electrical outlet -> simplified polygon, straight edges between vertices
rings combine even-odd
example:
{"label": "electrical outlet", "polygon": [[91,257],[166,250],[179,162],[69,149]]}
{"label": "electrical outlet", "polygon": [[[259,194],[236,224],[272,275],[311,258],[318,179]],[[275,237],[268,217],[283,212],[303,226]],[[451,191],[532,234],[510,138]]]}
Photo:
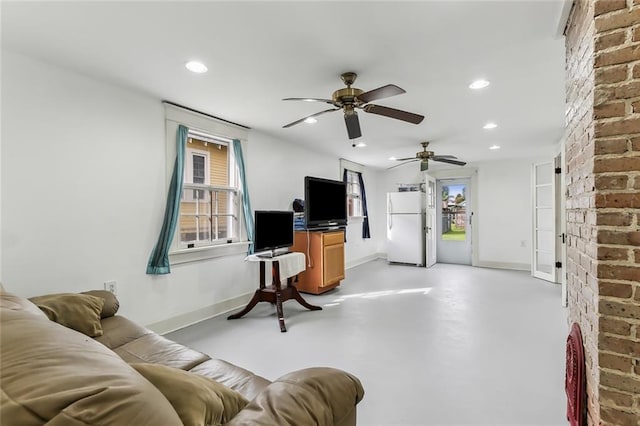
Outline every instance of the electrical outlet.
{"label": "electrical outlet", "polygon": [[106,281],[104,284],[104,289],[114,294],[117,294],[117,282],[115,281]]}

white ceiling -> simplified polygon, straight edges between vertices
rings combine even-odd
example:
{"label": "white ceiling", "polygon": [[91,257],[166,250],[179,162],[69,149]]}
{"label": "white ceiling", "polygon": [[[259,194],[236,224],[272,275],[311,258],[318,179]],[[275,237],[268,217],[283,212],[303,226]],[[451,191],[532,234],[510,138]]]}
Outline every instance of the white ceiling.
{"label": "white ceiling", "polygon": [[[385,168],[396,164],[387,157],[409,157],[421,149],[419,142],[431,139],[430,149],[441,155],[452,154],[466,161],[547,156],[562,136],[564,124],[564,39],[559,35],[567,0],[531,1],[504,1],[380,2],[376,1],[220,2],[2,2],[2,46],[8,49],[235,122],[294,143],[374,167]],[[325,104],[280,100],[286,97],[330,98],[333,91],[344,86],[339,76],[344,71],[355,71],[359,76],[354,86],[367,91],[392,82],[408,92],[374,103],[425,115],[425,119],[419,126],[360,111],[360,120],[365,148],[352,148],[340,111],[324,115],[314,125],[302,124],[283,130],[282,125],[329,107]],[[195,58],[208,65],[209,72],[198,76],[184,69],[184,63]],[[492,81],[490,87],[472,92],[467,85],[479,77]],[[499,125],[495,130],[483,130],[483,125],[491,120]],[[495,152],[487,148],[494,143],[503,147]]]}

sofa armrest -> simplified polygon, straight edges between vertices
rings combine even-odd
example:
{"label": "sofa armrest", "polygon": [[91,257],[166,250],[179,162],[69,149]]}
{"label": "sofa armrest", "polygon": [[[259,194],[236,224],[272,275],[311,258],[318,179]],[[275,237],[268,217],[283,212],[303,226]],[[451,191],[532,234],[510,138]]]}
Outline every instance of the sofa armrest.
{"label": "sofa armrest", "polygon": [[320,367],[296,371],[285,375],[276,380],[258,395],[228,423],[229,426],[238,425],[261,425],[268,426],[275,425],[284,426],[309,425],[328,426],[348,424],[345,419],[355,418],[354,414],[355,406],[364,396],[364,391],[359,379],[348,373],[332,368]]}

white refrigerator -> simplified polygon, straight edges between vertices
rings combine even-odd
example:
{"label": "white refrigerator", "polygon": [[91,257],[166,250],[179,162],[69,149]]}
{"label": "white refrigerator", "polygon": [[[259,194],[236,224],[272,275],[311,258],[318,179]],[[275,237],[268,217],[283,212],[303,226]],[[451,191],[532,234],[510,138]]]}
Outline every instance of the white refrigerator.
{"label": "white refrigerator", "polygon": [[406,192],[395,192],[387,193],[387,260],[391,262],[413,264],[424,267],[425,259],[425,195],[422,191],[408,191]]}

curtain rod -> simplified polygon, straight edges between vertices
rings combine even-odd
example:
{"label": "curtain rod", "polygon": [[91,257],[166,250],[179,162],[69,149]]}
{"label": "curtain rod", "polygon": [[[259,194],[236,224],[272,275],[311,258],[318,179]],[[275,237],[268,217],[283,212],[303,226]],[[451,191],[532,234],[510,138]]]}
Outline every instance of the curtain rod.
{"label": "curtain rod", "polygon": [[339,158],[339,160],[341,160],[349,162],[353,164],[359,165],[360,166],[366,168],[366,166],[362,164],[349,160],[345,158]]}
{"label": "curtain rod", "polygon": [[177,107],[196,113],[212,118],[240,127],[250,130],[251,128],[247,126],[236,123],[210,114],[199,111],[195,109],[178,104],[170,101],[164,100],[161,102],[167,104]]}

